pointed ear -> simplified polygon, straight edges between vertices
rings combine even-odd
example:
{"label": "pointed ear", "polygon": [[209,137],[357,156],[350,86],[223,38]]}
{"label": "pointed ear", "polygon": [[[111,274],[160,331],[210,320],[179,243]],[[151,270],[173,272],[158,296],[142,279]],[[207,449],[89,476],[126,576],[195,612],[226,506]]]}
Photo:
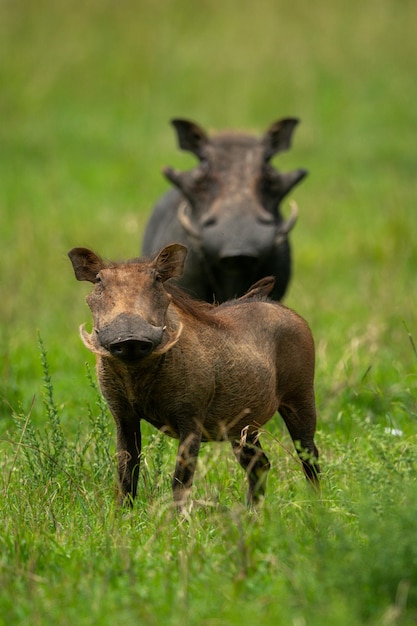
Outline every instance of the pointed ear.
{"label": "pointed ear", "polygon": [[175,128],[177,135],[179,147],[183,150],[193,152],[201,161],[206,156],[205,146],[209,143],[209,138],[203,129],[195,123],[184,119],[174,119],[170,121]]}
{"label": "pointed ear", "polygon": [[78,248],[74,248],[67,253],[72,263],[76,278],[80,281],[87,281],[95,283],[97,275],[105,266],[104,261],[97,255],[89,249],[80,247]]}
{"label": "pointed ear", "polygon": [[153,265],[163,281],[164,282],[170,278],[180,277],[182,275],[184,266],[185,259],[187,255],[187,248],[180,244],[171,244],[162,249],[153,261]]}
{"label": "pointed ear", "polygon": [[293,132],[299,120],[295,118],[286,118],[275,122],[270,126],[264,135],[263,140],[265,148],[265,159],[269,160],[277,153],[288,150],[291,145],[291,140]]}

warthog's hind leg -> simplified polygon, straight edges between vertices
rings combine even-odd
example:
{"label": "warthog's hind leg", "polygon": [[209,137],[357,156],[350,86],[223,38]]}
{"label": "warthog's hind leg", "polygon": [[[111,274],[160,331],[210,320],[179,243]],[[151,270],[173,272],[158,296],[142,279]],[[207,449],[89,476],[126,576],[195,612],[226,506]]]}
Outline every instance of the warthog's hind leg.
{"label": "warthog's hind leg", "polygon": [[318,462],[319,455],[318,450],[314,442],[314,438],[316,423],[315,408],[300,406],[297,410],[288,406],[279,406],[279,412],[284,420],[288,430],[296,448],[297,453],[301,461],[304,472],[306,477],[314,486],[319,487],[319,476],[320,470]]}
{"label": "warthog's hind leg", "polygon": [[258,433],[254,433],[250,435],[244,435],[240,441],[233,441],[232,444],[233,451],[239,463],[245,471],[248,479],[248,489],[247,502],[249,507],[256,505],[265,493],[267,474],[270,468],[270,463],[262,448],[258,438]]}

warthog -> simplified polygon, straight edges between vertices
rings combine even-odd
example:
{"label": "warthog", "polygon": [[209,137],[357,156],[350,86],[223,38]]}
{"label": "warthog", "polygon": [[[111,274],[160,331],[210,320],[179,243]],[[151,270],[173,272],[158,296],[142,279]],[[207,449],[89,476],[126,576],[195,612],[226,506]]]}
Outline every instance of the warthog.
{"label": "warthog", "polygon": [[166,284],[167,279],[181,276],[187,252],[183,245],[173,244],[163,248],[154,259],[135,259],[121,263],[107,263],[89,249],[75,247],[69,253],[77,280],[93,282],[95,288],[86,298],[94,319],[92,334],[87,333],[83,324],[80,328],[83,343],[96,355],[99,384],[115,420],[117,428],[118,466],[121,500],[131,500],[136,496],[141,449],[141,419],[145,420],[169,436],[180,439],[172,487],[175,502],[180,509],[184,506],[192,483],[201,442],[229,440],[237,459],[246,472],[249,484],[248,503],[253,505],[264,493],[266,476],[270,466],[259,440],[259,431],[278,409],[297,448],[306,477],[314,483],[318,475],[318,452],[314,442],[316,415],[313,383],[314,373],[314,343],[307,323],[293,311],[264,297],[273,285],[273,279],[260,280],[246,296],[217,306],[193,300],[177,287]]}
{"label": "warthog", "polygon": [[183,274],[177,283],[194,297],[211,302],[215,300],[221,302],[241,295],[256,281],[271,274],[277,279],[270,297],[279,301],[286,291],[291,272],[291,254],[288,235],[296,220],[297,212],[295,204],[289,218],[285,220],[281,214],[280,202],[307,173],[304,169],[282,174],[271,165],[271,159],[275,154],[289,149],[293,132],[299,120],[292,118],[275,121],[261,138],[246,133],[224,132],[209,137],[201,127],[190,121],[176,118],[172,122],[176,130],[180,148],[194,154],[199,160],[197,167],[185,173],[166,167],[163,173],[176,188],[166,193],[156,205],[145,230],[142,249],[145,255],[154,254],[167,244],[178,241],[190,249]]}

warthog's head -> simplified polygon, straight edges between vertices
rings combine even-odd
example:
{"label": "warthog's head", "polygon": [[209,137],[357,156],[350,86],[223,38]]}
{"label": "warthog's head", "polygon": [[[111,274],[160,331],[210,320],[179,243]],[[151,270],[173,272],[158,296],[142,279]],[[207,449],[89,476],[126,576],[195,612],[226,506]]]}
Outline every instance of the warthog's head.
{"label": "warthog's head", "polygon": [[124,263],[106,263],[97,255],[87,248],[74,248],[68,254],[73,266],[76,278],[81,281],[88,281],[94,284],[94,289],[86,298],[93,316],[93,332],[89,335],[82,326],[80,330],[83,341],[90,350],[104,357],[115,358],[127,364],[133,364],[150,355],[160,355],[167,351],[179,338],[182,328],[181,324],[167,329],[166,316],[171,297],[165,290],[164,283],[167,279],[180,276],[182,272],[187,250],[183,245],[173,244],[166,247],[151,261],[135,259]]}
{"label": "warthog's head", "polygon": [[287,221],[279,213],[279,203],[307,173],[303,168],[287,173],[280,172],[272,166],[271,160],[275,154],[289,149],[293,132],[299,120],[292,118],[277,121],[269,127],[263,136],[259,137],[244,133],[225,132],[209,137],[201,127],[194,123],[183,119],[176,119],[172,122],[176,130],[180,148],[191,152],[199,159],[199,164],[190,171],[182,172],[169,168],[164,169],[165,176],[182,192],[186,200],[180,205],[178,217],[185,230],[200,247],[210,262],[223,265],[225,269],[238,268],[241,272],[246,263],[250,268],[257,261],[269,255],[272,249],[284,239],[295,224],[297,213],[295,208]]}

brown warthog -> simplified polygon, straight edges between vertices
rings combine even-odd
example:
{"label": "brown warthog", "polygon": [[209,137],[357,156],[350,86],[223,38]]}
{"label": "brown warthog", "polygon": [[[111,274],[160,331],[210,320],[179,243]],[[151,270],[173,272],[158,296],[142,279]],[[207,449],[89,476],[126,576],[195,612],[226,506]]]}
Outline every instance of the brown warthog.
{"label": "brown warthog", "polygon": [[163,173],[175,187],[166,193],[155,206],[144,235],[142,251],[146,255],[153,255],[164,246],[173,242],[184,243],[190,251],[183,272],[177,283],[190,294],[202,300],[222,302],[242,295],[255,281],[272,274],[276,279],[270,298],[281,300],[287,288],[291,272],[291,253],[288,235],[295,223],[297,215],[295,204],[289,219],[283,219],[280,203],[290,191],[308,173],[302,168],[284,174],[273,167],[272,160],[275,155],[290,148],[293,133],[298,121],[295,117],[275,121],[260,138],[245,132],[220,132],[210,136],[196,123],[182,119],[173,120],[180,148],[194,154],[199,161],[196,167],[184,173],[167,167]]}
{"label": "brown warthog", "polygon": [[86,300],[93,314],[93,332],[88,334],[83,325],[80,330],[83,342],[97,357],[97,368],[100,387],[116,422],[121,500],[131,500],[136,495],[141,449],[141,418],[167,434],[180,440],[172,486],[175,504],[182,509],[192,484],[201,442],[229,440],[237,459],[247,474],[249,484],[248,503],[255,503],[264,492],[269,463],[259,441],[259,431],[278,409],[297,447],[306,477],[314,483],[318,475],[318,452],[314,442],[316,419],[313,381],[314,377],[314,343],[307,323],[293,311],[264,297],[273,287],[273,279],[261,281],[245,296],[218,306],[193,300],[177,287],[166,284],[167,278],[180,277],[188,249],[178,243],[165,247],[154,259],[135,259],[121,263],[106,263],[91,250],[76,247],[69,252],[77,280],[93,282],[94,288]]}

